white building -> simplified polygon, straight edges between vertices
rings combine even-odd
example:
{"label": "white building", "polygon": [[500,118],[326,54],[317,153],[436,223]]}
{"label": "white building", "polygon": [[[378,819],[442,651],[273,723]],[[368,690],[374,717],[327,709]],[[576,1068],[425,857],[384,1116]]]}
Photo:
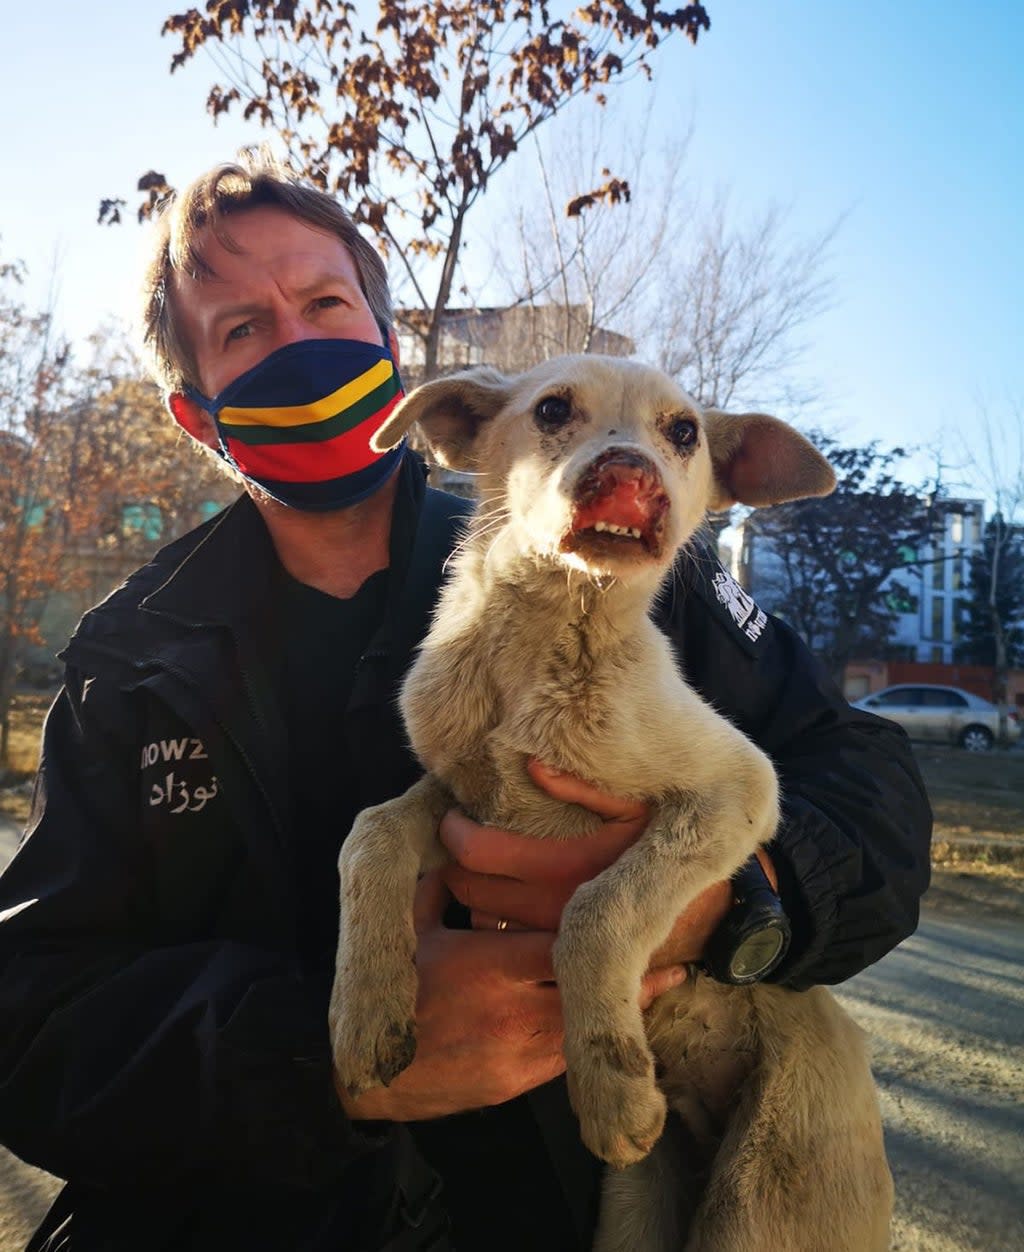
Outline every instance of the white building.
{"label": "white building", "polygon": [[913,603],[900,615],[892,641],[895,648],[903,652],[903,659],[927,662],[953,663],[955,646],[959,639],[969,597],[970,564],[971,556],[982,547],[984,532],[984,504],[981,500],[949,499],[937,505],[943,523],[933,543],[919,552],[919,577],[904,577],[902,581],[917,588]]}
{"label": "white building", "polygon": [[[888,649],[889,659],[953,664],[954,651],[966,612],[971,556],[982,547],[984,531],[984,503],[975,499],[945,499],[935,505],[939,521],[933,541],[914,552],[904,553],[909,567],[894,574],[891,581],[905,586],[906,595],[892,587],[889,592],[889,604],[898,614]],[[771,612],[786,616],[779,557],[772,549],[771,541],[757,531],[755,515],[730,530],[727,558],[734,578],[762,605]],[[808,641],[816,647],[821,641]]]}

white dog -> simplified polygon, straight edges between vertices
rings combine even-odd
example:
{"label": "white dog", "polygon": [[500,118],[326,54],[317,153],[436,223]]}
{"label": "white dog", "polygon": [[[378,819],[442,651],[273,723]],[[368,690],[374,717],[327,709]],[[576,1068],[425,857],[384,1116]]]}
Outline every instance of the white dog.
{"label": "white dog", "polygon": [[[442,814],[456,803],[480,822],[556,840],[581,834],[600,819],[538,791],[523,768],[531,755],[624,797],[642,797],[653,811],[646,833],[614,865],[578,889],[565,909],[553,956],[563,1006],[569,1091],[586,1145],[610,1164],[595,1248],[608,1252],[877,1252],[887,1249],[892,1187],[863,1035],[823,988],[800,994],[772,985],[730,987],[696,975],[641,1014],[636,994],[649,958],[685,907],[705,888],[728,877],[774,835],[778,819],[778,785],[770,759],[689,688],[647,612],[663,578],[708,511],[739,501],[756,506],[832,491],[835,476],[812,445],[776,418],[704,410],[658,371],[624,360],[585,356],[553,360],[511,380],[484,368],[425,384],[400,404],[376,439],[391,446],[417,420],[441,463],[480,474],[481,502],[401,698],[406,727],[427,774],[403,796],[362,813],[341,850],[341,931],[330,1020],[338,1078],[354,1094],[393,1079],[414,1057],[416,984],[412,903],[418,875],[446,859],[436,831]],[[705,1152],[706,1184],[688,1212],[676,1132],[662,1136],[667,1106],[683,1123],[689,1146]]]}

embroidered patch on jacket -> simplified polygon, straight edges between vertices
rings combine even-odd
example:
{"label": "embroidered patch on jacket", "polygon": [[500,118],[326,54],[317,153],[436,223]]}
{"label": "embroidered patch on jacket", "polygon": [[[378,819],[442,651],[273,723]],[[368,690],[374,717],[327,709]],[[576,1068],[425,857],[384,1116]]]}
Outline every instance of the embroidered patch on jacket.
{"label": "embroidered patch on jacket", "polygon": [[[142,747],[140,767],[149,788],[147,798],[149,807],[164,807],[173,815],[199,812],[218,795],[218,779],[209,772],[209,759],[202,741],[197,738],[182,737],[156,740]],[[187,764],[194,761],[207,763],[197,767]]]}
{"label": "embroidered patch on jacket", "polygon": [[720,603],[726,607],[737,626],[752,643],[758,641],[767,623],[767,614],[759,608],[753,599],[724,568],[720,567],[712,581],[716,597]]}

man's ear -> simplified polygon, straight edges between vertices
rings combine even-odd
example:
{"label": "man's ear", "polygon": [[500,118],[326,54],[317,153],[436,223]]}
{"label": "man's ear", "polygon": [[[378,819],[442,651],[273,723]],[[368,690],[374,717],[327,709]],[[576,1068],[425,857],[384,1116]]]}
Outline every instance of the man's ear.
{"label": "man's ear", "polygon": [[195,440],[214,450],[219,448],[216,429],[209,415],[194,401],[182,393],[174,392],[167,396],[167,406],[174,419],[181,428]]}
{"label": "man's ear", "polygon": [[446,468],[461,470],[473,468],[477,438],[483,426],[503,408],[511,394],[512,380],[488,367],[478,367],[429,382],[411,392],[393,411],[371,440],[371,447],[376,451],[385,451],[397,445],[414,422],[418,422],[436,460]]}
{"label": "man's ear", "polygon": [[720,511],[738,502],[755,507],[768,506],[802,498],[826,496],[834,490],[836,482],[832,467],[808,439],[779,419],[757,413],[732,415],[711,408],[703,412],[714,472],[714,497],[709,506],[710,511]]}

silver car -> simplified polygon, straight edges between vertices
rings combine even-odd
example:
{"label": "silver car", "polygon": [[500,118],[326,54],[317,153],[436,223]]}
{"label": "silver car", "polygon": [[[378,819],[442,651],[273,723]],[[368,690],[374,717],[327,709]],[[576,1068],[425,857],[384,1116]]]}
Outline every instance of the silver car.
{"label": "silver car", "polygon": [[[894,721],[904,728],[911,738],[959,745],[970,751],[986,751],[991,748],[999,733],[999,713],[996,705],[970,692],[954,687],[925,684],[902,684],[888,687],[853,702],[853,707],[867,710]],[[1021,729],[1017,712],[1010,710],[1008,717],[1008,737],[1011,744],[1019,738]]]}

